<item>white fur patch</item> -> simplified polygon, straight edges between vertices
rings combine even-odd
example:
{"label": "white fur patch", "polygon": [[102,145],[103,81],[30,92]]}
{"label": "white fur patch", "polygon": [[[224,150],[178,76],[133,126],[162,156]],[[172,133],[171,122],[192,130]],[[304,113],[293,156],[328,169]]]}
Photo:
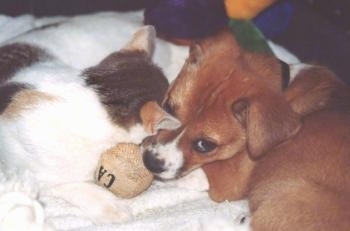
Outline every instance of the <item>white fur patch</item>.
{"label": "white fur patch", "polygon": [[290,67],[290,82],[292,82],[295,78],[301,71],[306,70],[312,68],[312,65],[307,64],[303,63],[298,63],[294,64],[291,64]]}
{"label": "white fur patch", "polygon": [[[44,224],[45,219],[44,210],[42,204],[39,203],[37,199],[39,194],[37,182],[28,174],[24,174],[24,177],[21,179],[17,179],[16,176],[11,176],[6,183],[1,181],[0,192],[0,230],[14,231],[18,230],[39,231],[47,231],[52,230]],[[0,178],[2,178],[1,173]]]}
{"label": "white fur patch", "polygon": [[176,146],[178,146],[178,142],[181,137],[184,133],[185,129],[181,134],[179,134],[177,138],[170,142],[164,145],[157,145],[154,150],[153,153],[157,153],[157,158],[161,159],[165,161],[164,166],[165,171],[162,172],[156,175],[163,179],[172,179],[176,177],[184,163],[184,159],[182,151]]}

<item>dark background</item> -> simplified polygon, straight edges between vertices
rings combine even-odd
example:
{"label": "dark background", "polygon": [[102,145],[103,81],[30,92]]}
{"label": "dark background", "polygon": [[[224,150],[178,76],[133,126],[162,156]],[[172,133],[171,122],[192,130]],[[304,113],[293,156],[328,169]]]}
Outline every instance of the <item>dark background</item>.
{"label": "dark background", "polygon": [[350,66],[350,0],[311,0],[307,1],[303,0],[294,0],[295,12],[293,17],[286,31],[274,39],[277,43],[284,46],[297,55],[302,61],[313,62],[325,65],[331,68],[341,78],[350,85],[350,76],[348,71]]}
{"label": "dark background", "polygon": [[[329,67],[342,79],[350,85],[350,76],[348,73],[348,66],[350,66],[350,0],[292,0],[294,5],[295,11],[291,21],[289,25],[285,31],[273,40],[279,44],[282,45],[298,56],[302,61],[318,63]],[[69,15],[106,10],[130,10],[143,8],[149,0],[45,0],[0,0],[0,13],[14,16],[26,13],[33,14],[37,16],[60,15]]]}

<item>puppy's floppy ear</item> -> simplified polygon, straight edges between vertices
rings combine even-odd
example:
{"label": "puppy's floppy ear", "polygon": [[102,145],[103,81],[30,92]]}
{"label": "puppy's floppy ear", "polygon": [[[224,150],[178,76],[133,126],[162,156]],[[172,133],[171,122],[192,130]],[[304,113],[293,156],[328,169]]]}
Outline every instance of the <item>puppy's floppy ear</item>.
{"label": "puppy's floppy ear", "polygon": [[123,50],[131,50],[131,51],[135,50],[144,51],[150,57],[152,57],[154,51],[156,34],[155,30],[153,26],[147,25],[149,26],[144,26],[139,29],[133,36],[131,40],[127,43]]}
{"label": "puppy's floppy ear", "polygon": [[159,106],[157,102],[153,101],[148,102],[142,106],[140,114],[141,118],[141,119],[146,130],[148,132],[153,135],[159,130],[161,129],[172,130],[176,129],[181,126],[181,122],[174,117],[170,115],[166,112]]}
{"label": "puppy's floppy ear", "polygon": [[231,108],[234,116],[246,129],[247,145],[248,153],[251,159],[257,159],[270,149],[294,135],[298,130],[300,126],[300,122],[298,116],[291,108],[282,96],[269,93],[261,94],[247,98],[240,99],[233,103]]}

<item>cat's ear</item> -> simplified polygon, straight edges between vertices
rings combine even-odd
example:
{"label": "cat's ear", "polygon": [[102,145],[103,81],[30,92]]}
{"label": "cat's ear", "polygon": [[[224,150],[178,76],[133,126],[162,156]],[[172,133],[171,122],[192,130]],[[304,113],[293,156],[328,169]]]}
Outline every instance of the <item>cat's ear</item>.
{"label": "cat's ear", "polygon": [[133,51],[134,50],[144,51],[150,57],[152,57],[154,50],[155,44],[156,32],[153,26],[144,26],[139,29],[133,36],[131,40],[127,43],[123,50]]}
{"label": "cat's ear", "polygon": [[178,128],[181,126],[181,122],[166,112],[159,106],[157,102],[153,101],[149,101],[143,105],[140,111],[140,115],[143,125],[145,129],[149,134],[154,135],[156,134],[158,130],[164,129],[169,130],[173,130]]}

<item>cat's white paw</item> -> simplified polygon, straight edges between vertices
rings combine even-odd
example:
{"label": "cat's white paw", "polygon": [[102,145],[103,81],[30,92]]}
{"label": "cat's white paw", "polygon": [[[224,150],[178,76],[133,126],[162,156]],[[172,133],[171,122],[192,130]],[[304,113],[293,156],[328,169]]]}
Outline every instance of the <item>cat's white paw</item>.
{"label": "cat's white paw", "polygon": [[7,192],[0,196],[0,230],[5,231],[15,231],[19,230],[36,231],[47,231],[50,229],[45,226],[44,219],[44,214],[42,205],[38,201],[34,199],[30,196],[22,192]]}

